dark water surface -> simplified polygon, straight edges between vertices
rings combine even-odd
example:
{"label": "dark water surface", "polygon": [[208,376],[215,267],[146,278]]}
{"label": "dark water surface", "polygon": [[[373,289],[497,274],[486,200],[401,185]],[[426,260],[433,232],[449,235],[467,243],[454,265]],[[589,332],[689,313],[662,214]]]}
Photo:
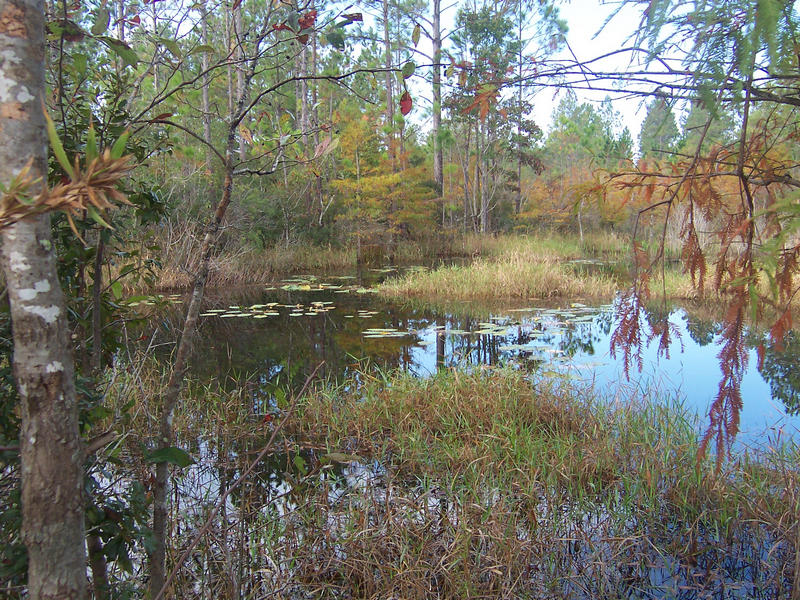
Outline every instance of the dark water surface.
{"label": "dark water surface", "polygon": [[[498,302],[491,307],[468,304],[434,307],[408,302],[390,302],[376,295],[373,285],[398,271],[382,269],[363,272],[358,276],[298,277],[268,286],[209,293],[199,325],[200,343],[192,368],[199,377],[251,378],[255,402],[269,397],[275,385],[299,385],[320,362],[322,375],[337,380],[369,365],[402,369],[425,377],[442,367],[515,364],[542,375],[584,383],[611,401],[624,401],[641,395],[679,403],[700,416],[700,426],[705,425],[708,408],[716,393],[721,374],[717,357],[721,315],[715,315],[706,307],[673,307],[668,318],[677,332],[668,356],[657,356],[657,340],[643,351],[643,371],[633,369],[627,379],[620,358],[610,356],[610,337],[615,325],[613,305],[592,305],[580,299],[552,302],[530,300],[529,304]],[[752,334],[748,367],[742,382],[743,407],[740,444],[796,435],[800,422],[800,374],[797,369],[800,340],[791,333],[783,353],[767,346],[764,363],[759,369],[755,348],[765,336]]]}

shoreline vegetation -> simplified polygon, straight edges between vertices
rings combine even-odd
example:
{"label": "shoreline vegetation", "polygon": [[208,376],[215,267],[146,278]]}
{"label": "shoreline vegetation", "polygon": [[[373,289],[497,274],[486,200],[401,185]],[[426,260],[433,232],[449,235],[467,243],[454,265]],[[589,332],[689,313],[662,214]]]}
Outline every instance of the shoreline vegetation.
{"label": "shoreline vegetation", "polygon": [[[273,447],[241,489],[234,492],[228,512],[216,518],[173,584],[174,597],[187,597],[198,580],[219,593],[231,582],[215,573],[237,568],[242,593],[254,597],[280,589],[289,597],[311,594],[319,598],[520,598],[629,597],[630,593],[686,598],[740,589],[750,598],[789,598],[795,553],[796,511],[800,501],[797,446],[786,443],[738,453],[716,473],[712,456],[697,465],[697,421],[678,406],[640,397],[624,402],[606,401],[594,391],[529,377],[513,369],[476,369],[470,372],[448,369],[422,380],[400,372],[361,371],[338,385],[321,385],[293,403],[282,401],[263,414],[254,409],[247,386],[228,391],[192,383],[186,393],[203,401],[189,403],[176,425],[180,441],[193,451],[197,464],[177,475],[184,499],[174,515],[179,534],[170,540],[176,557],[205,519],[207,486],[227,488],[250,464],[280,423],[287,419]],[[151,406],[142,405],[123,435],[132,449],[149,438]],[[200,425],[215,422],[213,432]]]}
{"label": "shoreline vegetation", "polygon": [[[208,282],[209,289],[270,283],[282,277],[305,273],[333,272],[390,265],[420,265],[433,267],[431,272],[420,272],[382,286],[381,292],[388,296],[430,298],[446,288],[452,300],[484,300],[492,298],[547,298],[575,296],[610,298],[630,280],[627,265],[631,263],[630,241],[626,236],[609,233],[598,233],[585,236],[583,243],[573,234],[538,233],[485,236],[470,234],[452,234],[418,240],[401,240],[392,246],[347,247],[290,246],[261,249],[244,248],[221,253],[213,259]],[[169,257],[157,272],[152,288],[156,290],[181,290],[190,288],[193,269],[190,251],[183,256],[164,254]],[[680,269],[670,264],[666,270],[668,295],[679,298],[695,298],[690,282]],[[675,259],[676,251],[670,251],[667,257]]]}

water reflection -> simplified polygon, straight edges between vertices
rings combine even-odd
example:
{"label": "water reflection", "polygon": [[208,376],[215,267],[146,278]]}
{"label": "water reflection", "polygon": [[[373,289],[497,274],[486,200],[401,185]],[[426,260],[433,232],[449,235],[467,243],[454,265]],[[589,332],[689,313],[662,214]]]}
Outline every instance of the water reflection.
{"label": "water reflection", "polygon": [[[268,289],[251,289],[209,297],[199,326],[200,340],[192,368],[199,377],[213,376],[240,382],[248,374],[254,413],[263,414],[279,386],[298,388],[321,362],[323,377],[340,382],[372,364],[389,369],[399,369],[423,376],[454,365],[470,368],[510,363],[547,376],[587,382],[603,393],[625,397],[624,390],[681,400],[703,417],[716,394],[720,377],[717,341],[721,325],[706,313],[675,309],[663,315],[648,315],[657,322],[666,316],[683,349],[673,348],[668,356],[657,357],[657,340],[642,349],[643,372],[632,372],[628,381],[619,362],[609,355],[610,336],[616,324],[612,305],[588,306],[576,301],[553,305],[481,307],[467,305],[454,309],[438,309],[411,303],[403,304],[384,301],[365,286],[365,280],[297,278]],[[800,420],[789,416],[800,413],[800,376],[791,369],[800,353],[800,339],[790,332],[783,353],[768,345],[759,369],[755,350],[762,337],[749,335],[749,364],[743,379],[742,440],[752,439],[778,426],[793,434]],[[161,321],[167,342],[180,321],[179,311]]]}
{"label": "water reflection", "polygon": [[757,368],[762,376],[769,384],[772,397],[782,402],[788,414],[795,415],[800,414],[800,369],[798,369],[798,358],[800,354],[800,338],[793,330],[785,335],[781,349],[771,342],[765,346],[762,364]]}

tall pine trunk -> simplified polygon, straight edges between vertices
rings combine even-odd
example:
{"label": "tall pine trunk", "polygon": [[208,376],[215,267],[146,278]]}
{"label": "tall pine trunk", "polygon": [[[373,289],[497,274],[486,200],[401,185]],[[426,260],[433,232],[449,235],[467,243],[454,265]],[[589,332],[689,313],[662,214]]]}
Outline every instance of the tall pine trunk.
{"label": "tall pine trunk", "polygon": [[441,67],[442,45],[440,20],[441,16],[441,0],[433,0],[433,13],[432,18],[433,30],[432,34],[433,48],[433,68],[432,85],[433,103],[432,116],[433,158],[434,181],[436,185],[437,193],[441,196],[443,192],[443,155],[440,137],[441,123]]}
{"label": "tall pine trunk", "polygon": [[382,4],[383,14],[383,23],[385,62],[386,73],[385,78],[387,104],[386,109],[387,131],[387,145],[388,155],[393,173],[397,171],[394,125],[393,74],[390,70],[392,66],[392,57],[390,37],[389,10],[389,0],[383,0]]}

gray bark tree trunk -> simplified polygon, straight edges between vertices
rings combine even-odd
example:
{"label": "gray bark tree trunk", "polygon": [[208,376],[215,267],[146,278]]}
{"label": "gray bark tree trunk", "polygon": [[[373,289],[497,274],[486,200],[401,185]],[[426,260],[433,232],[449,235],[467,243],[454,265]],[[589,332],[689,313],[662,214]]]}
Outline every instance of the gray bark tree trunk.
{"label": "gray bark tree trunk", "polygon": [[[209,93],[210,81],[209,68],[210,56],[210,52],[203,52],[201,56],[201,67],[203,72],[201,96],[203,116],[203,134],[206,144],[212,144],[211,133],[211,119]],[[208,24],[208,14],[205,1],[202,6],[201,21],[201,33],[203,45],[209,45]],[[206,150],[206,168],[211,171],[214,159],[213,151],[208,147]]]}
{"label": "gray bark tree trunk", "polygon": [[[13,368],[21,405],[20,453],[22,480],[22,536],[28,551],[28,597],[32,600],[55,599],[84,599],[86,595],[86,563],[84,517],[82,495],[83,449],[79,435],[73,364],[68,337],[67,313],[57,274],[49,217],[45,214],[26,218],[2,230],[2,250],[0,260],[5,275],[10,304],[14,342]],[[44,2],[40,0],[0,0],[0,176],[0,181],[7,184],[31,161],[31,175],[40,180],[28,190],[31,195],[39,193],[46,178],[47,144],[42,108],[44,93]]]}
{"label": "gray bark tree trunk", "polygon": [[395,139],[394,132],[394,110],[393,87],[393,79],[394,75],[390,70],[392,67],[392,56],[390,36],[389,9],[389,0],[383,0],[382,4],[383,16],[383,25],[385,61],[385,69],[386,67],[385,79],[387,99],[386,115],[387,123],[387,144],[388,156],[390,161],[392,172],[397,172]]}
{"label": "gray bark tree trunk", "polygon": [[440,67],[442,51],[441,26],[440,22],[441,16],[441,0],[433,0],[432,30],[433,56],[433,75],[432,79],[433,109],[432,114],[433,158],[434,179],[437,191],[441,196],[443,192],[443,154],[440,137],[441,123],[441,67]]}

